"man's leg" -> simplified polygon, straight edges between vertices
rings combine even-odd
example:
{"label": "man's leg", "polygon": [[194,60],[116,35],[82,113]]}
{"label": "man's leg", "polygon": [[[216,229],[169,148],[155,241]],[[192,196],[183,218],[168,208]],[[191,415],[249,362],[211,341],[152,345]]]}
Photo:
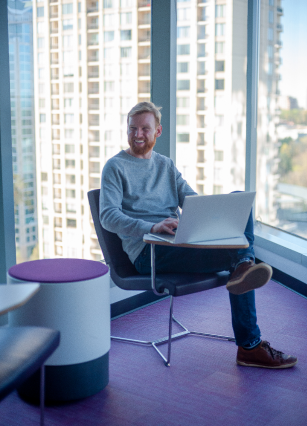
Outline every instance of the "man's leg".
{"label": "man's leg", "polygon": [[[268,342],[260,340],[260,331],[257,322],[254,291],[250,291],[240,295],[229,294],[230,299],[232,318],[232,323],[236,341],[238,346],[237,361],[239,365],[269,368],[286,368],[291,367],[297,363],[297,358],[286,355],[281,352],[271,348]],[[229,250],[197,249],[192,249],[176,247],[156,246],[156,273],[179,272],[199,272],[208,273],[222,271],[231,269],[234,259],[246,255],[246,251],[239,254]],[[146,245],[142,252],[138,257],[135,263],[137,270],[142,274],[150,274],[151,270],[150,245]],[[252,246],[251,236],[247,236]]]}
{"label": "man's leg", "polygon": [[254,239],[254,234],[253,217],[251,211],[245,230],[245,235],[249,243],[249,247],[244,249],[232,250],[230,252],[232,259],[232,274],[226,286],[228,291],[234,294],[239,295],[261,287],[269,281],[272,275],[272,268],[265,263],[254,264],[255,256],[253,247]]}

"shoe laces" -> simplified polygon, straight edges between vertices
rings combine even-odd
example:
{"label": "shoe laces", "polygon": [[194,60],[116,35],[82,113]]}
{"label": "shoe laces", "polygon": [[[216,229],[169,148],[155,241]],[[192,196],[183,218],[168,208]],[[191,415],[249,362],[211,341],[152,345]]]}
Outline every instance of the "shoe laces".
{"label": "shoe laces", "polygon": [[277,350],[271,347],[269,342],[265,341],[263,341],[262,347],[263,347],[269,351],[273,359],[278,358],[282,358],[283,352]]}

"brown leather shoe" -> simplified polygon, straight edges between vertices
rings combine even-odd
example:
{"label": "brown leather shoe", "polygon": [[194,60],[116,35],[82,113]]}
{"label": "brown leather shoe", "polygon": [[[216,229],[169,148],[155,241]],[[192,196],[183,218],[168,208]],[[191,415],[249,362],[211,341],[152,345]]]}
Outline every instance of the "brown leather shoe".
{"label": "brown leather shoe", "polygon": [[273,271],[271,267],[265,263],[255,264],[252,260],[240,264],[231,275],[230,279],[227,284],[226,287],[229,292],[238,295],[243,294],[247,292],[261,287],[267,283],[270,279]]}
{"label": "brown leather shoe", "polygon": [[269,342],[265,341],[261,341],[261,343],[253,349],[247,350],[239,346],[238,349],[236,363],[242,366],[258,367],[274,369],[278,369],[289,368],[293,366],[297,363],[297,358],[293,356],[287,355],[282,352],[276,350],[271,347]]}

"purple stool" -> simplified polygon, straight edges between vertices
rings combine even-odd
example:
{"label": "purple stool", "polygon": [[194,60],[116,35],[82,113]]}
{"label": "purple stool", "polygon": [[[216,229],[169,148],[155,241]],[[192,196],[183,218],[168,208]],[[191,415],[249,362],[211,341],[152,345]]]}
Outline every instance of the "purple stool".
{"label": "purple stool", "polygon": [[[9,314],[9,326],[37,326],[58,329],[61,333],[61,342],[59,347],[46,362],[46,402],[65,401],[83,398],[94,394],[102,390],[109,382],[110,316],[109,283],[109,270],[107,266],[99,262],[88,260],[59,258],[31,261],[16,265],[10,268],[8,272],[8,284],[24,282],[37,282],[41,284],[40,291],[25,305]],[[39,372],[30,377],[19,390],[20,397],[30,401],[37,401],[39,397]]]}

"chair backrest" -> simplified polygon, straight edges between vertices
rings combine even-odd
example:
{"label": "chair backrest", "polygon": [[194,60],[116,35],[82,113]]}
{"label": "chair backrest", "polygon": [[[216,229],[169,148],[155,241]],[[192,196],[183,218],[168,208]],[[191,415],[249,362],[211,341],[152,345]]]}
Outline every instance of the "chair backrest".
{"label": "chair backrest", "polygon": [[123,250],[121,240],[116,233],[113,233],[103,228],[100,222],[99,215],[99,205],[100,189],[95,189],[88,192],[88,198],[94,225],[98,240],[106,262],[111,270],[111,277],[117,285],[115,274],[122,278],[138,274],[134,266],[131,262],[127,254]]}

